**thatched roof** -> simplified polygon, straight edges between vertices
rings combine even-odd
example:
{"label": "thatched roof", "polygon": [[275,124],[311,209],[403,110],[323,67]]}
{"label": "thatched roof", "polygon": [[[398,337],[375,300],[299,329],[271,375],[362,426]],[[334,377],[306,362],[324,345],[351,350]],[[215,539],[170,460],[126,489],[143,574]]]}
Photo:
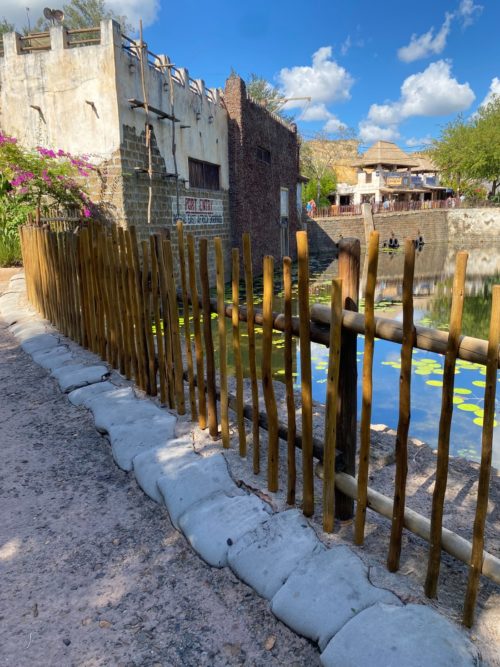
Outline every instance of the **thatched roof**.
{"label": "thatched roof", "polygon": [[435,163],[427,156],[423,154],[415,153],[410,156],[410,158],[419,164],[412,170],[415,172],[420,172],[424,173],[429,172],[435,172],[439,171],[439,170]]}
{"label": "thatched roof", "polygon": [[354,167],[350,166],[340,165],[335,165],[333,168],[336,174],[338,183],[346,183],[352,185],[356,185],[358,180],[357,175],[357,171]]}
{"label": "thatched roof", "polygon": [[375,166],[379,164],[383,165],[387,165],[395,167],[411,167],[418,166],[418,162],[410,157],[395,144],[391,142],[381,141],[377,141],[363,155],[360,160],[353,161],[352,166],[361,167]]}

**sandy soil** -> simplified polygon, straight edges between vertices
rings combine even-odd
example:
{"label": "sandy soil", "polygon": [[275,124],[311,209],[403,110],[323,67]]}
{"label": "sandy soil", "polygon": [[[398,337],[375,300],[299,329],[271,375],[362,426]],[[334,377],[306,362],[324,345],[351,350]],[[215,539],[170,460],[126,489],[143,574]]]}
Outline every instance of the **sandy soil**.
{"label": "sandy soil", "polygon": [[296,635],[273,617],[266,602],[233,576],[229,569],[219,570],[208,567],[197,557],[180,534],[174,530],[165,511],[146,497],[130,476],[115,467],[108,442],[95,431],[90,414],[72,406],[59,391],[47,372],[34,364],[0,323],[0,382],[2,397],[0,404],[0,458],[0,663],[1,667],[56,666],[128,666],[319,665],[318,650],[308,641]]}

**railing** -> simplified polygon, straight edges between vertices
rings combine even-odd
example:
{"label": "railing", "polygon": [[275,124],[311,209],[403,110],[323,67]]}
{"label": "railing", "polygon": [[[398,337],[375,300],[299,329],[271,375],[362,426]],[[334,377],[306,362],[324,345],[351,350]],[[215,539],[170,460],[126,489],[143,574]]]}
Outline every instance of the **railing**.
{"label": "railing", "polygon": [[91,45],[100,44],[101,40],[100,26],[96,27],[75,29],[70,29],[66,30],[68,48]]}
{"label": "railing", "polygon": [[[374,214],[381,213],[404,212],[441,209],[470,208],[477,208],[499,207],[498,203],[493,202],[486,200],[463,200],[458,197],[450,197],[444,200],[414,201],[392,201],[386,200],[385,202],[371,203],[372,211]],[[332,205],[328,207],[321,207],[313,217],[320,218],[342,216],[360,216],[362,213],[362,204],[344,205],[342,206]]]}
{"label": "railing", "polygon": [[20,44],[20,48],[22,52],[30,52],[50,50],[51,48],[50,32],[40,32],[38,33],[30,33],[19,38]]}
{"label": "railing", "polygon": [[323,218],[324,217],[332,217],[345,215],[346,216],[361,216],[362,210],[360,203],[355,205],[332,205],[328,207],[320,207],[317,212],[313,217]]}
{"label": "railing", "polygon": [[[297,482],[295,447],[302,448],[302,494],[304,515],[314,514],[314,458],[323,461],[323,529],[332,533],[335,518],[352,518],[356,499],[355,544],[364,542],[366,508],[370,508],[392,522],[387,566],[392,571],[399,569],[403,526],[430,542],[425,591],[430,598],[436,595],[442,549],[470,566],[463,621],[471,626],[481,573],[500,584],[500,560],[484,551],[500,338],[500,286],[494,286],[489,342],[460,336],[467,253],[457,254],[449,333],[413,325],[413,286],[415,251],[413,239],[406,240],[403,285],[403,322],[374,317],[374,303],[379,247],[379,232],[372,232],[369,243],[364,315],[358,313],[360,242],[356,239],[343,239],[339,244],[339,279],[332,281],[331,307],[309,304],[308,233],[298,231],[298,317],[293,317],[292,282],[289,257],[283,262],[284,314],[273,313],[274,258],[265,256],[263,310],[254,309],[251,247],[248,234],[243,237],[245,296],[240,296],[240,251],[232,250],[232,303],[224,301],[224,265],[221,239],[216,239],[217,299],[210,300],[207,239],[200,239],[197,258],[194,237],[188,233],[186,246],[183,224],[177,223],[176,255],[171,241],[154,234],[139,246],[134,229],[105,229],[94,224],[75,233],[55,233],[35,227],[23,226],[21,236],[29,301],[64,333],[99,354],[128,378],[134,378],[140,388],[183,415],[186,411],[184,380],[187,380],[191,418],[217,438],[220,408],[222,446],[230,447],[229,406],[236,412],[239,454],[247,456],[247,417],[252,423],[252,461],[255,474],[262,465],[259,428],[267,429],[267,483],[269,491],[278,491],[279,438],[287,440],[287,500],[294,505]],[[468,360],[486,366],[482,452],[475,523],[472,543],[442,526],[447,477],[456,359]],[[407,446],[410,411],[412,352],[416,347],[445,355],[435,488],[430,520],[406,507]],[[388,498],[368,487],[373,354],[376,337],[401,344],[400,405],[396,445],[394,497]],[[329,346],[329,360],[324,441],[313,438],[311,340]],[[271,371],[272,331],[284,332],[283,358],[287,403],[287,424],[279,421]],[[356,338],[365,335],[359,469],[355,477],[357,402]],[[244,405],[239,322],[247,322],[251,396]],[[293,388],[292,337],[299,338],[301,374],[301,409],[297,410]],[[228,394],[226,318],[231,318],[236,395]],[[255,350],[256,324],[262,327],[262,387],[266,410],[260,412]],[[216,312],[219,344],[217,387],[211,315]],[[177,302],[183,303],[184,342],[182,342]],[[180,268],[180,291],[174,279],[174,264]],[[191,320],[194,328],[194,353],[191,335]],[[296,422],[296,415],[301,415],[301,429]]]}
{"label": "railing", "polygon": [[[140,52],[140,43],[130,38],[124,34],[122,34],[122,48],[126,51],[133,57],[138,60],[140,59],[139,50]],[[160,57],[156,54],[147,49],[146,48],[147,64],[152,68],[162,72],[164,71],[164,66],[162,66]]]}

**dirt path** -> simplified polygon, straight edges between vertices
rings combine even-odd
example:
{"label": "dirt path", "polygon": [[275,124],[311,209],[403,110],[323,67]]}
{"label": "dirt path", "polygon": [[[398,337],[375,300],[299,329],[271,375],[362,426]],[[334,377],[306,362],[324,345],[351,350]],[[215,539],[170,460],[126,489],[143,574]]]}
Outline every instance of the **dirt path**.
{"label": "dirt path", "polygon": [[311,666],[319,664],[317,649],[276,620],[268,609],[268,604],[235,578],[229,570],[216,570],[205,565],[188,546],[183,537],[173,529],[166,512],[147,498],[131,477],[114,466],[108,443],[96,433],[92,420],[63,397],[45,371],[34,364],[0,323],[0,459],[0,666],[7,667],[90,665],[123,666],[280,665]]}

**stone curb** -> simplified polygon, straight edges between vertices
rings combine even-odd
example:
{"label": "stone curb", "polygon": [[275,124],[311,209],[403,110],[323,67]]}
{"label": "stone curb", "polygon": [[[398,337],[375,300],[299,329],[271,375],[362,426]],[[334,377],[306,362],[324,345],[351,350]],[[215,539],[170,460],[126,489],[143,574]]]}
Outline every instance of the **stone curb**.
{"label": "stone curb", "polygon": [[370,583],[365,565],[349,547],[338,546],[328,549],[319,541],[310,525],[297,509],[274,514],[269,505],[256,496],[239,488],[229,474],[226,461],[220,452],[206,457],[194,451],[189,436],[175,438],[176,417],[148,399],[140,399],[131,387],[117,387],[110,378],[112,372],[92,355],[75,344],[68,345],[49,323],[43,321],[32,309],[19,302],[26,288],[21,274],[11,278],[8,292],[0,297],[0,313],[23,349],[41,366],[49,370],[71,402],[92,411],[97,430],[108,435],[115,462],[124,470],[133,471],[139,486],[155,501],[166,506],[175,527],[182,531],[195,551],[209,564],[216,567],[230,566],[234,573],[270,602],[273,613],[295,631],[319,643],[322,665],[330,667],[360,667],[368,664],[374,667],[432,665],[446,667],[465,667],[481,665],[480,654],[463,629],[455,626],[430,607],[411,604],[404,606],[395,595]]}

